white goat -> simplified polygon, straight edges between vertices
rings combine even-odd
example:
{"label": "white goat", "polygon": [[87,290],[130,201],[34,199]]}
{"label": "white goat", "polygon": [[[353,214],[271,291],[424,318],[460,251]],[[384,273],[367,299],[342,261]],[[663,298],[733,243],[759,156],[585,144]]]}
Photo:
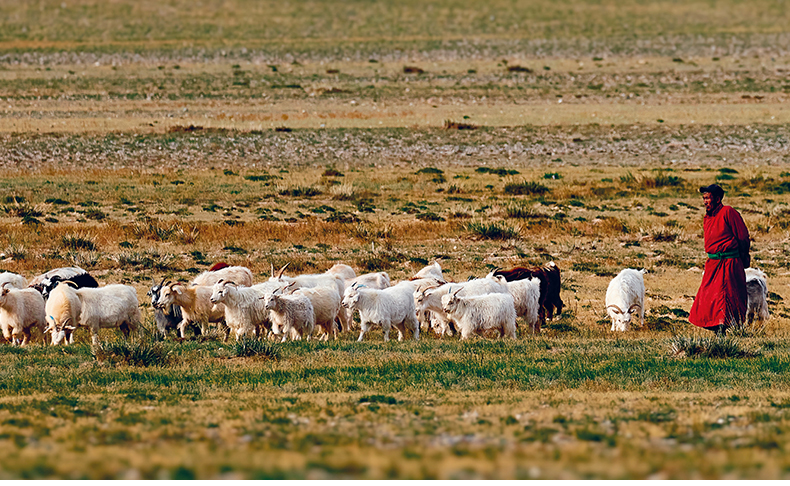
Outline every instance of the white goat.
{"label": "white goat", "polygon": [[[283,272],[287,268],[289,264],[285,264],[280,270],[277,276],[274,275],[274,270],[272,266],[272,276],[269,281],[282,283],[283,287],[290,284],[292,289],[326,287],[337,289],[339,295],[344,295],[345,285],[345,281],[343,277],[336,273],[310,274],[305,274],[294,277],[283,276]],[[350,322],[348,318],[348,314],[341,308],[338,312],[337,317],[341,324],[341,331],[350,331]]]}
{"label": "white goat", "polygon": [[398,331],[398,340],[403,341],[406,329],[412,331],[414,340],[418,340],[420,329],[416,314],[413,295],[415,288],[414,282],[407,281],[382,290],[365,288],[361,286],[355,285],[346,289],[342,303],[344,307],[359,311],[361,323],[361,332],[357,341],[361,341],[372,325],[381,325],[384,335],[384,341],[388,341],[390,329],[394,326]]}
{"label": "white goat", "polygon": [[[469,296],[484,295],[492,293],[510,293],[506,280],[502,277],[490,274],[483,278],[479,278],[459,283],[443,283],[434,279],[422,279],[414,293],[415,305],[419,315],[429,311],[430,315],[429,321],[431,328],[441,336],[453,334],[453,322],[444,309],[442,303],[442,297],[452,289],[456,289],[463,296]],[[425,285],[428,281],[433,283]]]}
{"label": "white goat", "polygon": [[747,322],[751,325],[756,319],[760,325],[770,318],[767,301],[768,293],[766,278],[765,273],[759,269],[751,268],[745,268],[747,293],[748,298],[747,305]]}
{"label": "white goat", "polygon": [[267,293],[276,289],[276,284],[266,282],[249,287],[239,286],[233,282],[219,280],[213,287],[209,301],[213,304],[224,304],[224,315],[226,324],[234,334],[237,341],[242,337],[247,335],[260,336],[262,328],[269,332],[272,326],[269,316],[269,312],[266,308],[262,299]]}
{"label": "white goat", "polygon": [[206,271],[200,274],[191,281],[190,286],[204,286],[211,287],[221,280],[234,282],[238,285],[248,287],[252,286],[253,278],[252,272],[246,267],[240,266],[229,266],[218,269]]}
{"label": "white goat", "polygon": [[606,294],[606,312],[612,320],[611,331],[628,331],[631,323],[633,314],[639,312],[641,324],[644,325],[644,311],[645,289],[643,275],[646,270],[624,269],[610,281]]}
{"label": "white goat", "polygon": [[[345,287],[346,289],[355,284],[359,285],[363,285],[368,288],[381,290],[391,286],[390,277],[386,272],[376,272],[374,273],[367,273],[345,281]],[[353,312],[349,309],[345,309],[349,325],[350,327],[353,323]]]}
{"label": "white goat", "polygon": [[28,286],[27,280],[21,275],[9,272],[0,273],[0,286],[1,286],[7,283],[13,288],[22,289],[27,288]]}
{"label": "white goat", "polygon": [[190,324],[198,324],[201,330],[201,334],[205,334],[208,323],[218,323],[224,321],[225,311],[224,305],[211,303],[212,287],[199,286],[195,287],[188,287],[181,283],[167,283],[161,289],[157,301],[153,304],[155,308],[163,309],[170,305],[177,305],[181,307],[182,315],[182,320],[178,327],[180,337],[184,338],[186,326]]}
{"label": "white goat", "polygon": [[327,287],[317,287],[315,288],[304,288],[296,289],[293,294],[303,295],[310,299],[315,315],[315,325],[316,329],[320,329],[321,334],[319,338],[321,340],[327,341],[330,334],[337,340],[337,327],[335,323],[338,313],[341,309],[341,297],[335,289]]}
{"label": "white goat", "polygon": [[300,294],[282,295],[282,288],[267,294],[264,298],[265,308],[270,311],[270,318],[272,322],[272,330],[275,335],[283,334],[281,342],[285,342],[288,336],[293,340],[309,339],[315,327],[315,313],[310,300],[307,296]]}
{"label": "white goat", "polygon": [[[539,332],[540,324],[539,316],[540,306],[540,279],[536,277],[529,279],[514,280],[509,282],[504,279],[504,277],[499,277],[503,279],[500,282],[505,284],[510,293],[513,297],[517,316],[522,317],[533,333]],[[494,273],[496,270],[487,275],[487,278],[495,278]]]}
{"label": "white goat", "polygon": [[345,281],[350,280],[356,278],[356,273],[353,268],[345,264],[336,264],[328,270],[327,270],[326,274],[332,274],[341,276]]}
{"label": "white goat", "polygon": [[440,265],[439,265],[438,261],[434,261],[434,263],[425,267],[416,273],[410,280],[416,280],[432,278],[445,282]]}
{"label": "white goat", "polygon": [[65,340],[66,344],[73,344],[73,332],[79,324],[79,320],[81,311],[81,302],[70,282],[60,282],[50,293],[45,305],[45,314],[49,324],[45,332],[52,332],[52,342],[53,346],[59,344]]}
{"label": "white goat", "polygon": [[459,296],[460,288],[442,296],[442,305],[444,310],[456,324],[462,339],[466,339],[476,333],[480,333],[490,330],[498,330],[501,337],[516,338],[516,314],[514,300],[510,293],[496,293],[474,296]]}
{"label": "white goat", "polygon": [[13,288],[11,282],[4,282],[0,287],[0,325],[4,338],[14,344],[27,345],[31,338],[31,329],[37,328],[43,337],[45,325],[45,305],[43,297],[37,290],[24,288]]}
{"label": "white goat", "polygon": [[[50,322],[50,329],[52,333],[52,345],[60,344],[66,335],[65,329],[72,331],[78,326],[86,327],[90,329],[93,344],[99,344],[99,330],[105,328],[119,328],[128,339],[131,332],[137,329],[141,321],[137,291],[131,286],[116,284],[98,288],[86,288],[74,289],[69,281],[59,283],[51,293],[45,307],[47,318]],[[78,319],[74,320],[74,295],[79,301],[79,308]],[[52,302],[57,291],[68,295],[65,299],[59,298]],[[66,301],[66,308],[56,307]]]}

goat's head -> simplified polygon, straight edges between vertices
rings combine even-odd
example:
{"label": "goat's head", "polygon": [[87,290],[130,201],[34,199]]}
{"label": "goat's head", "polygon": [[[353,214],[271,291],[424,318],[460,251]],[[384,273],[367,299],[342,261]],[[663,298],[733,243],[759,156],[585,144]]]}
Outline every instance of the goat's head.
{"label": "goat's head", "polygon": [[51,315],[46,316],[47,327],[44,332],[51,332],[52,336],[51,345],[60,345],[76,328],[76,323],[73,322],[71,316],[67,316],[61,320],[57,319]]}
{"label": "goat's head", "polygon": [[345,290],[341,305],[346,308],[355,308],[358,304],[360,297],[359,289],[366,286],[357,284],[356,282],[350,287]]}
{"label": "goat's head", "polygon": [[464,288],[460,286],[454,290],[453,290],[452,286],[448,289],[448,293],[442,296],[441,300],[442,302],[442,307],[445,312],[450,312],[456,308],[460,300],[458,296],[459,292]]}
{"label": "goat's head", "polygon": [[154,306],[159,297],[162,288],[165,282],[165,276],[162,280],[158,285],[152,277],[152,284],[146,295],[150,297],[152,306]]}
{"label": "goat's head", "polygon": [[183,294],[185,289],[183,284],[179,282],[173,282],[167,281],[161,288],[158,297],[155,302],[152,302],[153,307],[163,309],[174,303],[177,295]]}
{"label": "goat's head", "polygon": [[7,286],[11,283],[9,282],[4,282],[0,288],[0,302],[5,302],[6,298],[6,297],[10,291],[10,288]]}
{"label": "goat's head", "polygon": [[230,291],[230,288],[235,288],[236,284],[232,281],[228,281],[221,279],[212,287],[212,293],[210,297],[210,302],[215,304],[219,302],[224,302],[225,299]]}
{"label": "goat's head", "polygon": [[629,307],[627,311],[625,311],[615,304],[609,304],[606,309],[608,314],[612,320],[612,326],[611,330],[624,332],[629,330],[633,315],[637,313],[641,310],[641,306],[638,304],[634,304]]}

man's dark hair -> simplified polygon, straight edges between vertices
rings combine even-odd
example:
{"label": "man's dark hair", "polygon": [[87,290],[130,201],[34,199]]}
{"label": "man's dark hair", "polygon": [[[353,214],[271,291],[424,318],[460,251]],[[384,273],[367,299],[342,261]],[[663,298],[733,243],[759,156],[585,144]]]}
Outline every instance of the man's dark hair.
{"label": "man's dark hair", "polygon": [[705,193],[709,193],[713,196],[720,200],[723,199],[724,191],[720,185],[714,184],[710,184],[712,185],[704,186],[700,187],[699,192],[704,194]]}

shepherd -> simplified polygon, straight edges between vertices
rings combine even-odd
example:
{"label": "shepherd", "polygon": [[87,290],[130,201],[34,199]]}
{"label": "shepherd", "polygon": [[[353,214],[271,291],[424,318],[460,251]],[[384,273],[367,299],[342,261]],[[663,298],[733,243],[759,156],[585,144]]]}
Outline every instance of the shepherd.
{"label": "shepherd", "polygon": [[718,335],[724,334],[727,328],[745,321],[747,306],[747,293],[745,271],[750,265],[750,242],[748,230],[739,212],[733,208],[722,204],[724,190],[717,184],[700,187],[706,211],[703,222],[704,236],[704,246],[708,259],[705,265],[702,282],[691,309],[689,319],[692,324],[714,332]]}

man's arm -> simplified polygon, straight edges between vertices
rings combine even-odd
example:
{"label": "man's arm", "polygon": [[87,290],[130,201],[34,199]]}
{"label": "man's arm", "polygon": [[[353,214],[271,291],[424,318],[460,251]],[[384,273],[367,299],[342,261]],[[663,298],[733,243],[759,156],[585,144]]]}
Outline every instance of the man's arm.
{"label": "man's arm", "polygon": [[741,216],[737,211],[733,209],[732,212],[731,224],[733,233],[738,241],[739,247],[740,258],[745,269],[750,267],[750,239],[748,230]]}

